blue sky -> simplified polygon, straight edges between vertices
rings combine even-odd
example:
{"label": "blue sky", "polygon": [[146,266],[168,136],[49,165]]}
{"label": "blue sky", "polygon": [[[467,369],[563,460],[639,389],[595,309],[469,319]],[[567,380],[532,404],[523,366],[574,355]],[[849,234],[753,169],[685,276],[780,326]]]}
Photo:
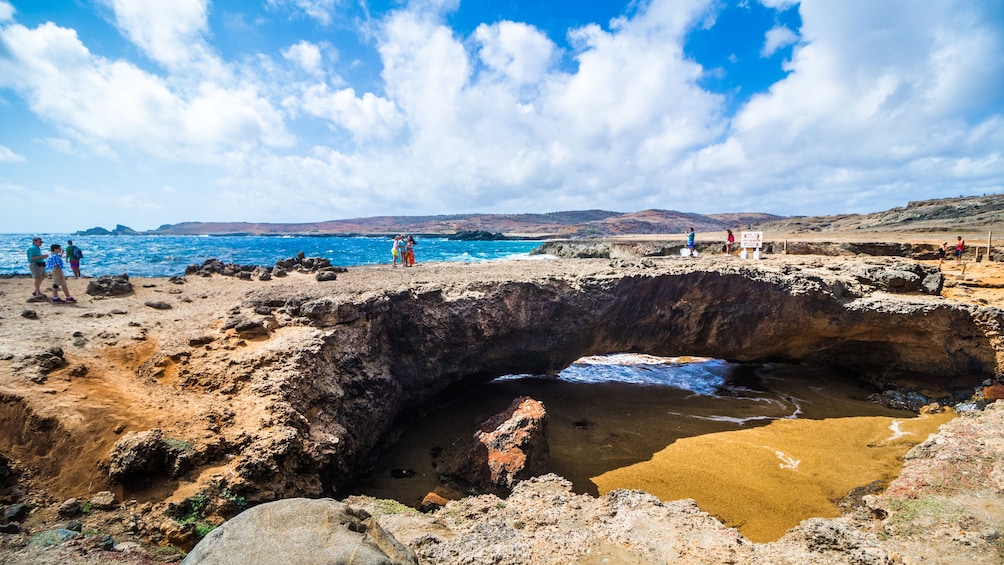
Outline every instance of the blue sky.
{"label": "blue sky", "polygon": [[998,0],[804,0],[686,0],[614,1],[374,0],[0,0],[0,232],[67,231],[120,224],[143,230],[185,221],[307,222],[377,215],[543,212],[594,208],[626,212],[656,208],[702,213],[757,211],[790,216],[880,211],[922,199],[1002,192],[1004,183],[1004,4]]}

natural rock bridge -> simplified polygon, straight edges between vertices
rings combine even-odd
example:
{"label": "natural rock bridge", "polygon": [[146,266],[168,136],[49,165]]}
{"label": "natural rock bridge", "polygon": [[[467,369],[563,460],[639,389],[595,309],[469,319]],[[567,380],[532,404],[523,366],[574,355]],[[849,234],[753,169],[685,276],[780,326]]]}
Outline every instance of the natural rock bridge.
{"label": "natural rock bridge", "polygon": [[668,259],[635,261],[578,260],[528,267],[528,277],[496,277],[490,268],[470,279],[453,274],[440,279],[429,270],[427,280],[410,287],[348,298],[340,294],[283,296],[271,291],[251,295],[247,304],[259,313],[270,308],[292,313],[319,331],[294,352],[265,363],[259,372],[275,393],[274,423],[289,426],[277,448],[274,427],[257,435],[256,441],[242,450],[241,475],[277,494],[320,494],[325,486],[339,487],[364,465],[368,453],[393,429],[396,419],[415,410],[444,390],[509,374],[544,374],[557,372],[582,356],[627,351],[669,356],[696,355],[739,361],[787,361],[846,368],[876,383],[911,382],[942,390],[975,386],[1001,372],[1001,314],[998,310],[950,303],[940,298],[941,273],[908,261],[794,259],[768,264],[704,260],[698,265],[686,261]]}

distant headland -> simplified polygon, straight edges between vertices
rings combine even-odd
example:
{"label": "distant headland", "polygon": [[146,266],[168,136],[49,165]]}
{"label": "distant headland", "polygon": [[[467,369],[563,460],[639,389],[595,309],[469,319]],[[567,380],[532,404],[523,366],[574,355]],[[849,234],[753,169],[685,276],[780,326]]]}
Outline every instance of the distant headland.
{"label": "distant headland", "polygon": [[704,214],[654,209],[628,213],[594,210],[517,214],[467,214],[420,216],[382,216],[302,223],[228,222],[188,222],[162,225],[154,230],[138,231],[121,224],[110,230],[100,227],[79,231],[74,235],[221,235],[382,236],[406,233],[415,235],[485,239],[513,238],[518,239],[571,238],[684,233],[693,227],[698,233],[719,232],[728,229],[757,229],[788,233],[878,231],[912,232],[916,233],[959,230],[978,231],[990,229],[1004,221],[1004,195],[990,195],[918,201],[886,211],[866,214],[844,214],[825,216],[782,216],[755,212]]}

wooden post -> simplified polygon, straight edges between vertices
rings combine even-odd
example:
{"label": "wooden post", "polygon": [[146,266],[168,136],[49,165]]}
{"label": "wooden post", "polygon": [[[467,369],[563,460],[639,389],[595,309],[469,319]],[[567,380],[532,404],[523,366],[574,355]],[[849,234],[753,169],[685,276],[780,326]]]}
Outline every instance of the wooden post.
{"label": "wooden post", "polygon": [[992,261],[991,248],[992,230],[988,232],[987,247],[987,261],[990,262]]}

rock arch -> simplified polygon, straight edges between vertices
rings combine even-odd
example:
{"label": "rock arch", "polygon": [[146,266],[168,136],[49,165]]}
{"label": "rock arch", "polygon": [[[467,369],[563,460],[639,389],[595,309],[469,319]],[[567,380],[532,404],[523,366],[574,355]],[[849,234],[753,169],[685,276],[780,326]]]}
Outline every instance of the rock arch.
{"label": "rock arch", "polygon": [[[699,355],[739,361],[792,361],[844,367],[870,379],[909,377],[943,386],[973,386],[1001,372],[1000,311],[952,303],[936,296],[941,274],[919,267],[886,265],[878,276],[871,266],[836,265],[817,261],[761,264],[726,261],[670,261],[633,264],[585,259],[579,274],[574,261],[554,269],[554,274],[479,280],[429,277],[432,281],[397,290],[355,295],[334,294],[293,299],[267,293],[250,301],[256,309],[278,303],[316,329],[315,337],[282,356],[263,361],[249,380],[257,391],[271,391],[269,428],[252,432],[237,448],[235,469],[245,483],[274,497],[315,496],[349,482],[393,429],[398,418],[420,408],[442,391],[508,374],[557,372],[584,355],[631,351],[660,355]],[[935,293],[892,294],[909,278],[936,277]]]}

